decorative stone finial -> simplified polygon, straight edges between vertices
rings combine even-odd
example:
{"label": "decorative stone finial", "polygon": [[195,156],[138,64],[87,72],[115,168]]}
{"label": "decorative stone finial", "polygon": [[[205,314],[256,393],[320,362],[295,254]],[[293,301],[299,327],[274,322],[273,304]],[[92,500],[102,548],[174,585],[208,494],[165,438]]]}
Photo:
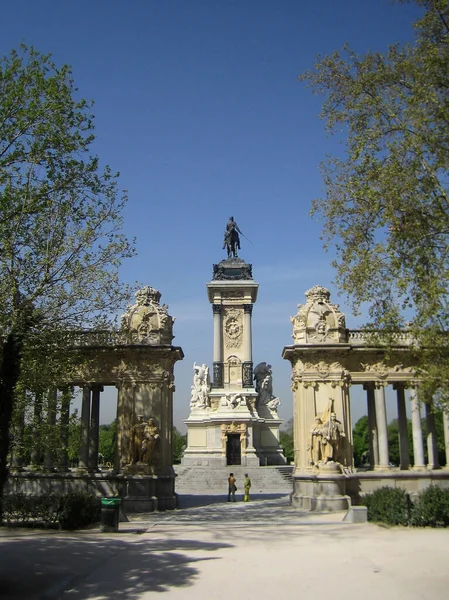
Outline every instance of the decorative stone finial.
{"label": "decorative stone finial", "polygon": [[156,289],[150,286],[146,286],[135,293],[136,300],[136,304],[128,308],[127,312],[121,317],[121,330],[126,334],[137,337],[139,343],[156,344],[171,344],[173,337],[173,326],[174,320],[167,312],[168,306],[164,303],[161,307],[159,303],[162,294]]}
{"label": "decorative stone finial", "polygon": [[322,286],[316,285],[304,293],[307,299],[307,303],[318,302],[330,302],[330,291]]}
{"label": "decorative stone finial", "polygon": [[298,305],[298,313],[291,320],[293,324],[293,338],[296,343],[332,343],[347,342],[347,337],[345,319],[345,315],[339,310],[339,306],[331,303],[329,290],[320,285],[315,285],[305,293],[307,300],[305,305]]}

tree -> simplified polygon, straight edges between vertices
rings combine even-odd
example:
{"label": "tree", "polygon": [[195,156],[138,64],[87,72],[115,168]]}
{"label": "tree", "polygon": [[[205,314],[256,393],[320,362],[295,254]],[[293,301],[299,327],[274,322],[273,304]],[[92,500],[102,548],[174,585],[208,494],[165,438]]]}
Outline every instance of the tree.
{"label": "tree", "polygon": [[364,414],[356,423],[353,429],[353,444],[354,466],[359,467],[366,464],[369,453],[369,434],[368,417]]}
{"label": "tree", "polygon": [[116,441],[117,422],[115,419],[111,424],[107,425],[101,425],[99,428],[99,452],[103,457],[104,462],[113,465],[115,461]]}
{"label": "tree", "polygon": [[187,445],[187,434],[181,434],[174,425],[173,430],[172,438],[173,450],[173,464],[180,464],[183,452]]}
{"label": "tree", "polygon": [[418,0],[426,13],[415,23],[416,35],[413,44],[391,46],[385,55],[371,52],[361,57],[347,47],[342,51],[319,59],[313,71],[304,73],[300,78],[310,83],[315,92],[325,94],[322,115],[329,131],[343,137],[346,142],[346,156],[331,158],[322,166],[326,190],[325,197],[314,201],[312,212],[324,219],[324,237],[326,246],[335,245],[337,282],[341,290],[349,295],[356,313],[365,302],[369,308],[370,324],[384,334],[383,339],[388,343],[388,334],[407,324],[418,348],[419,372],[425,379],[427,398],[438,392],[443,403],[448,401],[449,364],[448,357],[449,294],[449,0]]}
{"label": "tree", "polygon": [[[118,176],[107,167],[101,170],[98,158],[88,153],[94,140],[91,104],[79,98],[69,66],[57,68],[49,55],[42,55],[33,49],[23,46],[0,60],[0,330],[2,338],[0,360],[0,494],[7,474],[6,459],[8,451],[10,422],[18,385],[40,379],[39,386],[47,388],[63,380],[63,371],[70,368],[71,358],[65,363],[61,351],[66,331],[104,320],[105,310],[109,315],[127,301],[128,293],[118,280],[118,270],[122,260],[134,255],[134,247],[122,233],[122,210],[126,201],[126,194],[118,190]],[[51,353],[59,356],[56,369],[40,369]]]}

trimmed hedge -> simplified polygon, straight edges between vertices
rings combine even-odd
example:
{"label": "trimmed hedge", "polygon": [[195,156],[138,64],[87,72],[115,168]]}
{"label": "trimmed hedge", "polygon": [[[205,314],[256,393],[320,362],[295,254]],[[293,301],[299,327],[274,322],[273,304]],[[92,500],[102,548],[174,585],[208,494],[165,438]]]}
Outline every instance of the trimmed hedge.
{"label": "trimmed hedge", "polygon": [[399,488],[382,487],[364,497],[362,503],[368,508],[368,521],[379,522],[388,524],[421,527],[449,527],[449,490],[430,485],[419,493],[413,502],[408,493]]}
{"label": "trimmed hedge", "polygon": [[2,500],[3,510],[3,525],[10,526],[41,527],[45,528],[78,529],[99,521],[100,513],[100,499],[88,494],[78,493],[70,493],[62,496],[52,495],[29,495],[21,493],[5,495]]}
{"label": "trimmed hedge", "polygon": [[409,495],[403,490],[399,488],[391,488],[386,486],[378,489],[372,493],[365,496],[362,503],[367,507],[368,521],[380,522],[393,525],[409,525],[411,504]]}
{"label": "trimmed hedge", "polygon": [[434,527],[449,527],[449,490],[440,488],[436,486],[430,486],[421,492],[414,503],[410,524],[417,527],[423,527],[427,526]]}

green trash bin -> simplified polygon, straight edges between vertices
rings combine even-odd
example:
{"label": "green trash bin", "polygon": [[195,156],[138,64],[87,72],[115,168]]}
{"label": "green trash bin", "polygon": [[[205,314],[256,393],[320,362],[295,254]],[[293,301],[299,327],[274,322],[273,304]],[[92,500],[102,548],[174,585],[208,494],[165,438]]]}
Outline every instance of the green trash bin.
{"label": "green trash bin", "polygon": [[100,532],[117,532],[119,527],[119,520],[121,499],[117,497],[112,498],[101,498],[101,511]]}

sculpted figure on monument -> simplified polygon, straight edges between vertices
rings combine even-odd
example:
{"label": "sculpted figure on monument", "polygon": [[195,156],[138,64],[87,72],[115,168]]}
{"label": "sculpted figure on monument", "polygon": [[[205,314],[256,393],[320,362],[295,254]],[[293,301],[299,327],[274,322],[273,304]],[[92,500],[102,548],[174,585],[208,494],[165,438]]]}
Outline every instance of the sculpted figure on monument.
{"label": "sculpted figure on monument", "polygon": [[129,464],[135,464],[142,461],[142,445],[144,437],[144,431],[146,424],[144,421],[144,415],[138,415],[138,420],[135,424],[131,429],[130,442],[130,457]]}
{"label": "sculpted figure on monument", "polygon": [[273,411],[277,411],[277,407],[281,404],[279,398],[275,397],[273,393],[272,373],[271,366],[265,362],[262,362],[257,365],[254,370],[255,389],[258,394],[258,401],[257,405],[260,406],[264,405]]}
{"label": "sculpted figure on monument", "polygon": [[225,397],[225,401],[226,405],[234,409],[241,405],[245,403],[245,399],[241,394],[237,393],[235,394],[226,394]]}
{"label": "sculpted figure on monument", "polygon": [[315,422],[310,432],[309,445],[307,449],[310,450],[311,456],[311,464],[318,467],[318,463],[322,460],[322,449],[323,437],[324,433],[322,420],[318,417],[316,417]]}
{"label": "sculpted figure on monument", "polygon": [[342,445],[344,441],[345,435],[341,422],[336,419],[336,414],[332,411],[328,420],[323,424],[323,435],[321,447],[322,451],[322,462],[326,463],[331,461],[338,462]]}
{"label": "sculpted figure on monument", "polygon": [[234,220],[234,216],[231,216],[226,226],[224,237],[223,249],[227,249],[228,258],[232,256],[236,258],[238,257],[237,250],[240,250],[240,240],[239,233],[242,233],[237,224]]}
{"label": "sculpted figure on monument", "polygon": [[155,456],[159,446],[160,440],[160,432],[153,418],[149,418],[147,423],[145,425],[143,435],[143,440],[141,446],[141,460],[149,465],[153,465],[155,460]]}
{"label": "sculpted figure on monument", "polygon": [[191,387],[191,393],[190,408],[205,408],[210,405],[209,400],[210,383],[209,368],[204,364],[200,366],[194,363],[193,385]]}

